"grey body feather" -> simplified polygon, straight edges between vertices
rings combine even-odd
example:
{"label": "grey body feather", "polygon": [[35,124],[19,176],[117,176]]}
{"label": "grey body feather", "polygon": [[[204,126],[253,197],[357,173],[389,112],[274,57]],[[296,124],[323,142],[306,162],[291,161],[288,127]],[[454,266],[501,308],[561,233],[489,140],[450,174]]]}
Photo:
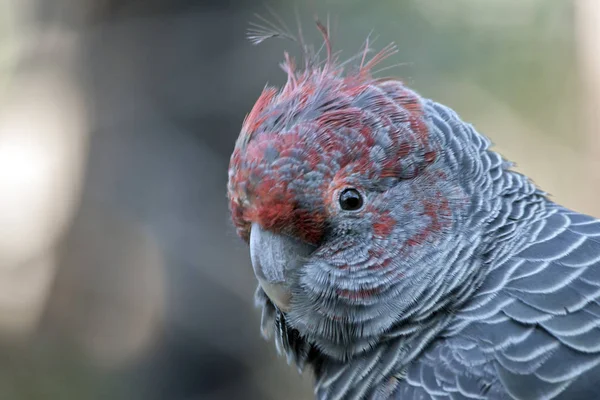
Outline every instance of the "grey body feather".
{"label": "grey body feather", "polygon": [[392,398],[455,399],[600,399],[600,386],[596,383],[600,374],[600,230],[600,222],[549,203],[545,206],[549,215],[530,226],[532,234],[529,243],[508,260],[493,267],[483,285],[463,310],[459,312],[441,335],[417,361],[408,366],[405,380],[399,382]]}

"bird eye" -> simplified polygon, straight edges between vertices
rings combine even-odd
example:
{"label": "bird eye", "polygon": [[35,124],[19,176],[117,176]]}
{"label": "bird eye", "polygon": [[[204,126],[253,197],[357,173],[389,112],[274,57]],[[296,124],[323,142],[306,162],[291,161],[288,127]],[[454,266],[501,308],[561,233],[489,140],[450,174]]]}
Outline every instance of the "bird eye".
{"label": "bird eye", "polygon": [[342,191],[339,198],[339,203],[342,210],[351,211],[355,211],[360,209],[363,204],[363,200],[361,194],[357,190],[352,188],[349,188]]}

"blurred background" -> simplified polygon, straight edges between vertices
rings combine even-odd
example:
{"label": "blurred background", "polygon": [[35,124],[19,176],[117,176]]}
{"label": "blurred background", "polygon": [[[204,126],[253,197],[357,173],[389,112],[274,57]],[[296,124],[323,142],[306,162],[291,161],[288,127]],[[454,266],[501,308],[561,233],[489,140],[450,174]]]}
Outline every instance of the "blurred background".
{"label": "blurred background", "polygon": [[[285,48],[295,46],[276,39],[255,47],[244,36],[255,11],[265,15],[264,0],[0,0],[0,399],[312,399],[311,380],[277,358],[274,345],[260,339],[258,311],[253,308],[254,281],[245,244],[236,237],[229,221],[226,198],[227,165],[242,121],[266,83],[281,84],[286,78],[278,66]],[[564,205],[600,217],[600,19],[600,3],[596,0],[379,0],[298,1],[308,38],[318,40],[309,18],[314,10],[332,15],[334,45],[345,58],[355,54],[372,28],[378,36],[377,49],[394,40],[400,51],[387,64],[404,63],[384,73],[399,77],[424,95],[450,105],[495,142],[499,150]],[[294,1],[269,2],[292,26]]]}

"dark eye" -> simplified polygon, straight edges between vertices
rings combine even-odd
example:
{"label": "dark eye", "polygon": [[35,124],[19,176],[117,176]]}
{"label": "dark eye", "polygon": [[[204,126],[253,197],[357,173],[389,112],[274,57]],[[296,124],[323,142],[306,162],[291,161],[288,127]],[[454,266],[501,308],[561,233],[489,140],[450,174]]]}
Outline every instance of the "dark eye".
{"label": "dark eye", "polygon": [[351,211],[355,211],[360,209],[363,204],[363,200],[361,194],[357,190],[352,188],[349,188],[342,191],[339,198],[339,203],[342,210]]}

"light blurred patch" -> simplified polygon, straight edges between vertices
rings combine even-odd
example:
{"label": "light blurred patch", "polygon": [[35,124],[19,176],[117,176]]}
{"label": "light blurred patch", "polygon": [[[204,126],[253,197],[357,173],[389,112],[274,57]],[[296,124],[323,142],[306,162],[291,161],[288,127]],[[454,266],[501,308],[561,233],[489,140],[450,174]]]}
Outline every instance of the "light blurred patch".
{"label": "light blurred patch", "polygon": [[1,99],[0,116],[0,294],[0,307],[1,313],[0,331],[4,330],[21,332],[30,330],[41,312],[55,269],[53,250],[70,222],[79,202],[85,160],[87,132],[85,111],[80,94],[70,76],[51,63],[47,65],[41,63],[32,68],[26,68],[15,73]]}
{"label": "light blurred patch", "polygon": [[85,115],[80,99],[67,79],[56,76],[49,76],[43,72],[33,76],[26,74],[13,82],[11,96],[4,100],[3,106],[0,110],[0,218],[0,270],[28,261],[43,252],[50,250],[69,222],[78,200],[82,181],[86,130],[84,121]]}

